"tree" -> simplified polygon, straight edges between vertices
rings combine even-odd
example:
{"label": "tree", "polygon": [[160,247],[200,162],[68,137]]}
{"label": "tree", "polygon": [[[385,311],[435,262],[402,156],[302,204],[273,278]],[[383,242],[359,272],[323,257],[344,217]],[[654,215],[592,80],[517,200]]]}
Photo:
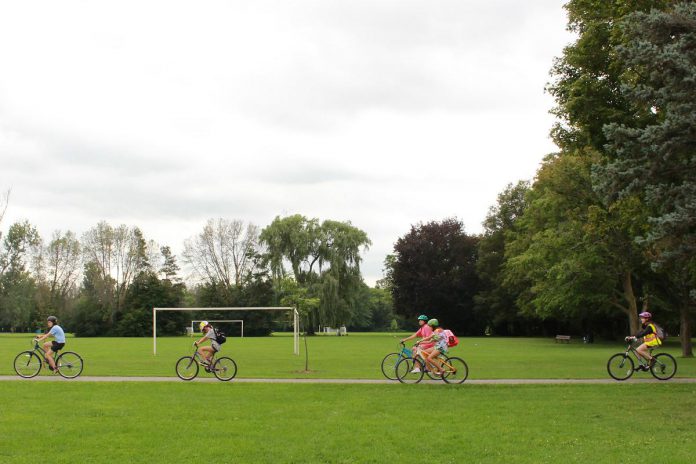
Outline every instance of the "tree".
{"label": "tree", "polygon": [[81,264],[81,250],[79,241],[73,232],[69,231],[65,233],[55,231],[51,241],[44,249],[45,264],[42,279],[48,287],[50,294],[50,307],[57,309],[64,308],[69,294],[75,290]]}
{"label": "tree", "polygon": [[597,170],[598,189],[604,194],[607,201],[620,201],[631,195],[638,195],[649,207],[649,230],[636,238],[649,248],[651,261],[655,268],[672,276],[672,287],[679,292],[681,301],[681,341],[684,356],[694,356],[691,344],[692,322],[696,306],[696,97],[696,4],[689,2],[675,5],[674,9],[664,12],[656,10],[633,13],[623,22],[627,42],[618,49],[618,55],[624,64],[624,84],[621,88],[623,98],[633,102],[635,114],[648,115],[642,118],[608,124],[605,128],[611,159]]}
{"label": "tree", "polygon": [[504,275],[506,237],[515,231],[518,219],[522,216],[528,205],[526,197],[530,187],[530,183],[526,181],[521,181],[514,185],[510,183],[503,192],[498,195],[497,205],[491,207],[487,216],[483,223],[484,233],[479,243],[478,256],[476,267],[478,276],[480,280],[480,290],[476,297],[476,305],[480,313],[486,315],[487,323],[494,333],[506,335],[526,334],[526,328],[530,326],[527,319],[519,315],[520,311],[516,303],[517,292],[503,285]]}
{"label": "tree", "polygon": [[473,298],[478,291],[479,283],[475,268],[478,237],[466,235],[462,222],[455,219],[447,219],[441,222],[414,225],[404,237],[399,238],[394,246],[395,261],[392,269],[393,287],[392,291],[395,312],[411,319],[422,313],[438,317],[444,325],[468,334],[482,334],[484,329],[483,321],[475,314]]}
{"label": "tree", "polygon": [[11,330],[28,329],[37,318],[35,301],[36,291],[35,281],[30,274],[28,267],[40,253],[41,239],[35,227],[28,222],[24,221],[12,224],[3,240],[0,250],[0,327],[7,327]]}
{"label": "tree", "polygon": [[183,254],[185,262],[191,266],[199,277],[206,279],[209,283],[222,286],[228,293],[232,293],[234,287],[240,287],[246,273],[251,272],[255,262],[253,258],[258,251],[259,236],[257,226],[250,224],[245,225],[241,220],[228,220],[220,218],[215,220],[209,219],[201,233],[185,241]]}
{"label": "tree", "polygon": [[365,232],[355,227],[349,222],[326,220],[320,223],[318,219],[308,219],[300,215],[293,215],[284,218],[276,217],[272,223],[261,231],[260,240],[266,249],[265,258],[270,265],[276,284],[283,282],[286,276],[284,263],[289,261],[294,280],[309,292],[308,298],[318,298],[320,304],[307,314],[308,328],[311,334],[317,325],[335,325],[348,324],[356,311],[358,295],[363,284],[360,272],[361,250],[367,249],[371,243]]}

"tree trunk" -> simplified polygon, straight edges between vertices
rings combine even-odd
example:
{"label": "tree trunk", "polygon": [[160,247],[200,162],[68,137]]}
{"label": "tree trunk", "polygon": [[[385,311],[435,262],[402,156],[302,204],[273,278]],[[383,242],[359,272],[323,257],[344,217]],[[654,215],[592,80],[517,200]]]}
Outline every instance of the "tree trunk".
{"label": "tree trunk", "polygon": [[627,312],[629,319],[629,325],[631,334],[635,334],[639,331],[640,327],[638,316],[637,303],[632,285],[631,271],[626,271],[623,276],[622,282],[624,297],[628,305]]}
{"label": "tree trunk", "polygon": [[680,313],[680,338],[683,357],[693,357],[693,349],[691,339],[692,332],[691,321],[691,305],[682,305]]}

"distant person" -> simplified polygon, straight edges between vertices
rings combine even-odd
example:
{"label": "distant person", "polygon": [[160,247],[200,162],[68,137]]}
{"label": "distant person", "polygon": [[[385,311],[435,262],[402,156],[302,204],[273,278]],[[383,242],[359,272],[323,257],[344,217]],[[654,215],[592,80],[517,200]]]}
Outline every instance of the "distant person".
{"label": "distant person", "polygon": [[55,372],[56,366],[53,354],[64,348],[66,341],[65,334],[62,328],[57,323],[57,319],[54,315],[47,318],[48,332],[43,335],[35,337],[35,341],[41,341],[51,336],[55,338],[53,341],[44,343],[43,347],[45,352],[45,357],[48,362],[50,370]]}
{"label": "distant person", "polygon": [[[410,336],[401,340],[402,343],[417,338],[424,339],[432,335],[433,331],[431,327],[427,324],[428,318],[427,316],[422,314],[418,318],[419,330]],[[413,357],[416,361],[414,365],[413,373],[419,373],[422,367],[421,364],[417,359],[418,354],[423,350],[429,349],[434,346],[434,342],[427,342],[425,343],[420,343],[415,346],[413,350]]]}
{"label": "distant person", "polygon": [[[212,325],[207,321],[203,321],[199,324],[199,328],[203,334],[203,337],[195,342],[194,345],[198,346],[198,352],[203,359],[205,364],[211,365],[214,355],[221,350],[221,345],[217,342],[215,330]],[[205,342],[206,340],[210,340],[210,346],[199,346],[200,344]]]}
{"label": "distant person", "polygon": [[654,365],[655,361],[650,352],[651,349],[659,346],[663,343],[658,336],[658,332],[656,324],[652,320],[652,314],[649,312],[641,312],[639,316],[641,324],[641,329],[635,336],[625,337],[628,342],[639,338],[643,338],[643,342],[636,350],[641,357],[648,361],[648,368],[641,366],[638,368],[645,371]]}

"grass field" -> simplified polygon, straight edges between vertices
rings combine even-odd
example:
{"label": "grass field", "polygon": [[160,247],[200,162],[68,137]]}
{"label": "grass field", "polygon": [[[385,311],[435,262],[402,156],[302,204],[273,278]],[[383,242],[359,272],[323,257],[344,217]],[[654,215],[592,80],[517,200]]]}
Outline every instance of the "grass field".
{"label": "grass field", "polygon": [[291,385],[212,383],[140,383],[0,382],[0,462],[18,464],[49,460],[54,463],[96,463],[109,462],[142,463],[217,462],[296,463],[305,462],[330,463],[435,462],[514,463],[563,462],[613,463],[646,460],[664,463],[692,463],[696,450],[693,432],[696,427],[696,385],[667,383],[645,385],[631,384],[545,386],[480,386],[450,387],[422,385]]}
{"label": "grass field", "polygon": [[[356,334],[345,337],[326,336],[308,337],[310,373],[304,373],[304,346],[301,339],[301,356],[292,355],[292,337],[288,335],[252,338],[230,338],[223,348],[223,353],[237,361],[240,378],[356,378],[375,379],[382,378],[380,364],[384,355],[397,349],[398,338],[408,334]],[[567,344],[555,343],[554,339],[528,338],[462,338],[460,345],[452,350],[452,354],[464,358],[469,366],[471,379],[520,378],[607,378],[606,363],[610,355],[625,348],[621,343],[598,343],[586,345],[578,342]],[[68,348],[81,354],[85,361],[84,375],[103,376],[174,376],[174,363],[178,358],[191,352],[192,339],[187,337],[158,338],[158,356],[152,355],[152,340],[147,338],[68,338]],[[30,347],[31,335],[0,334],[0,375],[15,375],[11,364],[17,353]],[[677,340],[671,340],[663,350],[675,355],[678,363],[677,377],[696,377],[696,359],[681,358]],[[639,372],[637,378],[651,376]]]}

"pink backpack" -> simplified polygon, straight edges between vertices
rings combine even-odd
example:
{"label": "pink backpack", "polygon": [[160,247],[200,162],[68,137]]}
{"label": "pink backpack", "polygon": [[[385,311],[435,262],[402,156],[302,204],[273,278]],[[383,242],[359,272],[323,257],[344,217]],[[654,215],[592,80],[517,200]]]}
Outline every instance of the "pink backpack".
{"label": "pink backpack", "polygon": [[458,345],[459,344],[459,340],[458,339],[451,330],[447,329],[446,328],[443,332],[446,337],[447,337],[448,347],[453,347]]}

